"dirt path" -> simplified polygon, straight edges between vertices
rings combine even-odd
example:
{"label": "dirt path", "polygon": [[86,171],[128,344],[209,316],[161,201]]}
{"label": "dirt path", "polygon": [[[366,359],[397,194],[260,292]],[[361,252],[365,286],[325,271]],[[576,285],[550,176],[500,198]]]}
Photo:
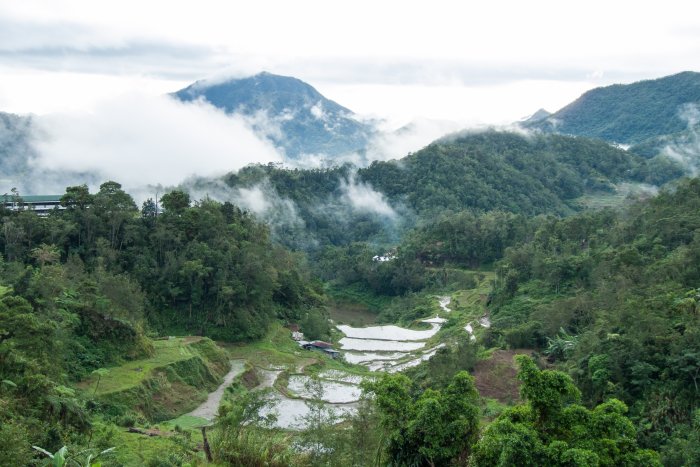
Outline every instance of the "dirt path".
{"label": "dirt path", "polygon": [[243,373],[245,367],[244,360],[231,360],[231,369],[224,377],[224,381],[216,390],[209,394],[207,400],[189,414],[189,415],[206,419],[211,421],[215,418],[222,398],[225,390],[233,381],[237,376]]}

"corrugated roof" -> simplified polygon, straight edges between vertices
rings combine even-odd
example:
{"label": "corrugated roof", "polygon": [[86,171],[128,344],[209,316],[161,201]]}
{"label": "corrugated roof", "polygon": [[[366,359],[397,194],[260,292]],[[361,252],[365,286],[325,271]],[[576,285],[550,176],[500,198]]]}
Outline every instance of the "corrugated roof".
{"label": "corrugated roof", "polygon": [[[53,202],[59,202],[63,195],[20,195],[21,200],[25,203],[30,203]],[[11,195],[7,195],[4,200],[8,202],[14,201],[13,200]]]}
{"label": "corrugated roof", "polygon": [[332,344],[327,342],[321,341],[313,341],[310,344],[320,348],[331,348],[332,346]]}

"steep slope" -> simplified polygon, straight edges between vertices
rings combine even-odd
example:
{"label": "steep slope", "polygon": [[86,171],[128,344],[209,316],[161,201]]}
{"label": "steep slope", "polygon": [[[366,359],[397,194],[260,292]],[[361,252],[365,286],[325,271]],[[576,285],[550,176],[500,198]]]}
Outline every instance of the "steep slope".
{"label": "steep slope", "polygon": [[178,99],[184,102],[203,99],[225,112],[243,114],[251,119],[257,131],[285,150],[288,157],[296,158],[304,154],[320,154],[334,156],[363,150],[374,130],[371,125],[359,121],[353,112],[320,94],[315,88],[298,79],[264,72],[251,77],[215,83],[199,81],[173,94]]}
{"label": "steep slope", "polygon": [[652,80],[647,80],[625,85],[619,84],[594,89],[585,93],[575,101],[543,120],[525,122],[526,127],[561,133],[599,138],[613,142],[627,144],[637,144],[649,138],[683,131],[688,125],[687,113],[700,103],[700,73],[687,71],[674,75]]}
{"label": "steep slope", "polygon": [[538,122],[550,117],[552,113],[543,108],[541,108],[531,115],[523,119],[522,122],[524,124],[529,124]]}
{"label": "steep slope", "polygon": [[[402,233],[421,219],[428,220],[443,212],[469,209],[479,211],[501,210],[521,214],[569,214],[578,209],[577,198],[584,194],[612,192],[616,183],[632,181],[660,184],[679,175],[668,168],[661,170],[653,162],[600,141],[585,138],[546,134],[530,137],[508,132],[489,131],[478,133],[466,133],[439,140],[419,151],[399,160],[374,162],[368,167],[356,170],[349,166],[309,170],[289,169],[273,165],[250,166],[222,178],[231,191],[220,194],[251,209],[272,225],[272,232],[277,240],[296,249],[314,250],[329,244],[346,245],[356,241],[369,241],[376,244],[395,243]],[[220,182],[200,178],[191,188],[199,192],[215,192]],[[256,203],[249,201],[254,194]]]}
{"label": "steep slope", "polygon": [[633,146],[629,149],[635,153],[648,158],[654,157],[660,154],[665,154],[687,166],[697,168],[700,155],[700,124],[689,125],[687,129],[676,133],[651,138],[639,144]]}
{"label": "steep slope", "polygon": [[530,137],[508,132],[487,131],[479,133],[467,133],[442,139],[399,161],[377,162],[359,172],[360,178],[384,193],[393,201],[404,201],[419,212],[435,212],[446,209],[457,210],[468,208],[487,211],[497,209],[526,214],[571,212],[570,201],[588,191],[612,190],[612,184],[626,180],[647,181],[650,174],[645,161],[636,155],[613,147],[601,141],[555,135],[542,135]]}

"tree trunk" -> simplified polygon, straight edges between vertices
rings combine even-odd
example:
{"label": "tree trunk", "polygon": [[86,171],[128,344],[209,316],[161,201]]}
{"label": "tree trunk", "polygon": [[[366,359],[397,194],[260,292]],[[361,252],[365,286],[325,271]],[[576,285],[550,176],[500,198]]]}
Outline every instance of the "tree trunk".
{"label": "tree trunk", "polygon": [[210,446],[208,442],[206,431],[206,427],[204,426],[200,428],[202,433],[203,439],[203,446],[206,457],[208,462],[213,462],[213,458],[211,453]]}

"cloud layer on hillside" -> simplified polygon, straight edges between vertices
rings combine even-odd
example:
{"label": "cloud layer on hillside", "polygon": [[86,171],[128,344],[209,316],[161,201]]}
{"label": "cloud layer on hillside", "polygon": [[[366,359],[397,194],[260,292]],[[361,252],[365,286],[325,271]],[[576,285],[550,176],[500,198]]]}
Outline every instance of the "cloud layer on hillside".
{"label": "cloud layer on hillside", "polygon": [[229,116],[207,104],[200,102],[184,104],[165,96],[154,97],[132,94],[100,105],[92,113],[80,112],[53,114],[36,118],[35,140],[34,144],[38,154],[32,165],[36,171],[51,171],[94,172],[100,180],[113,179],[131,188],[152,184],[175,185],[191,175],[212,176],[235,170],[251,163],[279,162],[283,159],[270,143],[258,137],[244,119],[234,116]]}

